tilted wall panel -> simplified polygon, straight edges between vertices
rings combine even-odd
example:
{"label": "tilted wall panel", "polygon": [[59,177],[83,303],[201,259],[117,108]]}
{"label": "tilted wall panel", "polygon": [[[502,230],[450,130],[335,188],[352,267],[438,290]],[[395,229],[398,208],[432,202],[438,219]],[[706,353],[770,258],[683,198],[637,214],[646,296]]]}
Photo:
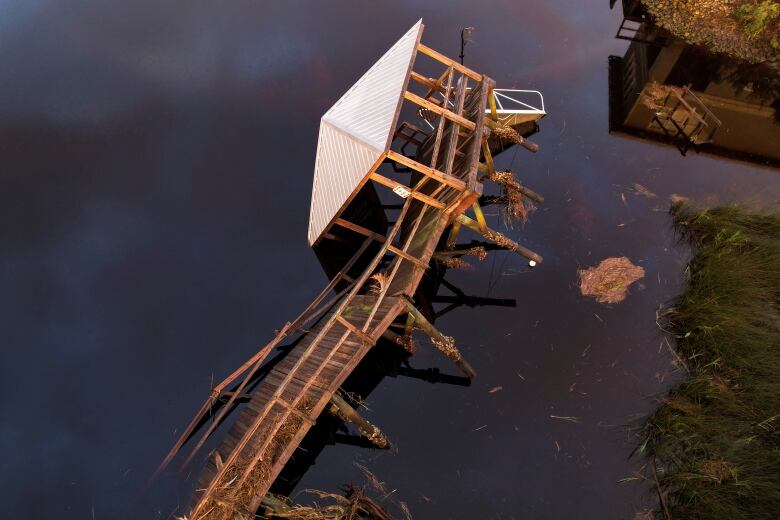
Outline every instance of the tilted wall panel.
{"label": "tilted wall panel", "polygon": [[358,186],[383,152],[376,150],[339,129],[323,121],[320,128],[313,186],[308,235],[309,245],[313,244],[357,186]]}
{"label": "tilted wall panel", "polygon": [[377,61],[322,117],[314,176],[308,237],[310,245],[314,243],[345,202],[370,172],[370,168],[383,152],[388,149],[396,121],[397,110],[402,98],[423,26],[421,19]]}

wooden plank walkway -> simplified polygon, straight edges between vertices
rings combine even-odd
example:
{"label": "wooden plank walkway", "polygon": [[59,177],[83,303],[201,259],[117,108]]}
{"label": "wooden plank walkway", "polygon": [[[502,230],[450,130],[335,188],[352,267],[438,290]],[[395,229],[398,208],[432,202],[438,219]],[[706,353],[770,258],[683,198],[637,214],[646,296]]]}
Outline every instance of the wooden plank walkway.
{"label": "wooden plank walkway", "polygon": [[[198,489],[203,490],[194,506],[192,518],[222,518],[222,515],[209,515],[209,511],[223,510],[225,504],[229,504],[240,514],[255,511],[283,466],[334,394],[387,327],[403,309],[403,303],[399,297],[385,297],[380,304],[368,329],[375,332],[370,336],[353,331],[337,317],[338,302],[269,373],[258,386],[222,444],[209,458],[205,468],[198,481]],[[377,299],[377,295],[357,295],[340,315],[354,328],[363,328]]]}
{"label": "wooden plank walkway", "polygon": [[[494,83],[488,77],[478,76],[476,87],[468,89],[464,76],[455,88],[454,71],[468,70],[448,60],[448,71],[436,84],[445,94],[441,107],[428,107],[442,115],[436,128],[420,146],[415,160],[391,150],[377,163],[389,161],[413,171],[404,201],[391,229],[383,235],[339,218],[334,222],[363,238],[363,245],[307,309],[294,321],[285,325],[275,338],[215,388],[158,469],[162,471],[201,427],[205,430],[183,465],[187,465],[225,418],[240,402],[247,402],[221,444],[209,456],[198,483],[188,520],[230,520],[254,518],[263,498],[312,425],[345,380],[389,326],[402,313],[413,312],[411,301],[446,227],[477,202],[483,188],[477,176],[481,145],[486,141],[483,120],[487,96]],[[247,395],[269,353],[287,338],[303,333],[282,360],[274,365],[252,391]],[[401,184],[374,171],[367,175],[379,184],[395,191]],[[331,292],[345,283],[347,287],[329,302],[323,303]],[[359,266],[360,275],[355,278],[348,276],[352,267]]]}

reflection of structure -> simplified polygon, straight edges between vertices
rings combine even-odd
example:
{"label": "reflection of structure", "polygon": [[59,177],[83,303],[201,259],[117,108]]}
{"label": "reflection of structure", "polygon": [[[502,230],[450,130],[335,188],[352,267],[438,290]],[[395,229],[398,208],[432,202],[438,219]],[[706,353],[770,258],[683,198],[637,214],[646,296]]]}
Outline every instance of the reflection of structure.
{"label": "reflection of structure", "polygon": [[638,0],[623,0],[624,19],[617,37],[630,40],[631,44],[623,57],[609,56],[610,132],[622,135],[676,146],[684,156],[688,149],[780,168],[780,131],[775,112],[778,108],[776,95],[762,92],[759,83],[767,80],[765,71],[760,70],[753,79],[746,72],[749,68],[687,44],[653,23]]}
{"label": "reflection of structure", "polygon": [[[190,520],[243,520],[252,518],[310,430],[329,430],[320,423],[330,413],[355,425],[364,438],[342,437],[346,442],[387,447],[387,439],[355,409],[346,383],[362,360],[383,343],[403,351],[394,355],[402,361],[413,351],[412,332],[420,330],[470,379],[475,374],[449,336],[436,329],[434,303],[457,305],[508,304],[512,302],[469,297],[443,280],[444,269],[430,264],[472,253],[487,254],[488,247],[466,247],[455,243],[463,227],[480,234],[491,248],[510,249],[540,264],[543,258],[489,227],[479,204],[486,179],[501,184],[504,194],[497,200],[525,215],[524,196],[539,203],[541,197],[519,183],[510,172],[496,172],[492,156],[516,143],[534,152],[538,146],[526,140],[545,113],[540,93],[527,91],[495,92],[493,80],[461,65],[419,42],[424,28],[420,20],[322,117],[314,176],[308,240],[330,281],[313,303],[232,374],[216,386],[160,466],[164,468],[188,442],[194,444],[183,464],[188,464],[230,414],[235,419],[221,443],[208,456],[198,482]],[[395,361],[393,372],[434,381],[464,382],[432,371],[420,371]],[[364,396],[382,378],[375,375],[351,391]],[[434,296],[441,283],[453,293],[443,302]],[[401,116],[423,116],[420,126],[400,121]],[[538,106],[518,97],[529,93],[537,97]],[[284,353],[272,360],[266,360],[277,347]]]}

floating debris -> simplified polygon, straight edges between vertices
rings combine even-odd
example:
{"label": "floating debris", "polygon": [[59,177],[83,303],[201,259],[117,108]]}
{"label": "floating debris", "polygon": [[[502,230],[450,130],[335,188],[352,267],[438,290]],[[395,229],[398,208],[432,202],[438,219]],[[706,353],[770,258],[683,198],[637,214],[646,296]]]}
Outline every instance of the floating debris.
{"label": "floating debris", "polygon": [[644,277],[645,273],[643,268],[635,265],[626,257],[614,257],[603,260],[598,266],[578,271],[581,293],[585,296],[594,296],[599,303],[617,303],[623,301],[628,293],[628,287],[636,281]]}
{"label": "floating debris", "polygon": [[633,183],[633,189],[637,195],[641,195],[647,198],[655,198],[657,195],[642,185],[638,183]]}
{"label": "floating debris", "polygon": [[551,415],[549,416],[552,420],[553,419],[561,420],[571,422],[578,424],[581,422],[579,418],[574,416],[563,416]]}

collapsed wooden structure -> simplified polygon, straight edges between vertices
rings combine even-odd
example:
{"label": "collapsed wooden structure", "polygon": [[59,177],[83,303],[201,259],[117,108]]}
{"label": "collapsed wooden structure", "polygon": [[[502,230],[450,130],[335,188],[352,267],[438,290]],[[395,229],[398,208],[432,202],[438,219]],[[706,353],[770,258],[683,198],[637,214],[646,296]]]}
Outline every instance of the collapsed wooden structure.
{"label": "collapsed wooden structure", "polygon": [[[471,379],[475,372],[449,338],[433,326],[432,303],[415,302],[418,286],[432,259],[458,257],[474,248],[456,243],[462,227],[477,231],[492,247],[515,251],[540,264],[543,258],[488,226],[480,206],[484,180],[499,178],[491,157],[515,143],[536,151],[524,136],[533,132],[545,109],[516,99],[519,91],[496,91],[493,80],[452,60],[421,43],[422,20],[412,27],[321,119],[308,239],[331,281],[298,318],[284,325],[274,338],[215,388],[159,467],[163,470],[189,441],[194,444],[182,464],[187,466],[232,411],[242,408],[223,441],[208,457],[187,519],[253,519],[268,490],[320,414],[327,411],[355,424],[364,436],[380,448],[390,444],[378,428],[367,421],[338,393],[342,384],[380,337],[389,339],[402,348],[410,348],[412,331],[420,330]],[[541,202],[541,197],[516,181],[503,187],[518,196]],[[441,71],[435,78],[416,71],[420,55]],[[287,354],[271,367],[265,363],[270,353],[287,341]],[[401,120],[401,116],[418,118],[427,129]],[[488,203],[501,202],[501,197],[493,197]]]}

